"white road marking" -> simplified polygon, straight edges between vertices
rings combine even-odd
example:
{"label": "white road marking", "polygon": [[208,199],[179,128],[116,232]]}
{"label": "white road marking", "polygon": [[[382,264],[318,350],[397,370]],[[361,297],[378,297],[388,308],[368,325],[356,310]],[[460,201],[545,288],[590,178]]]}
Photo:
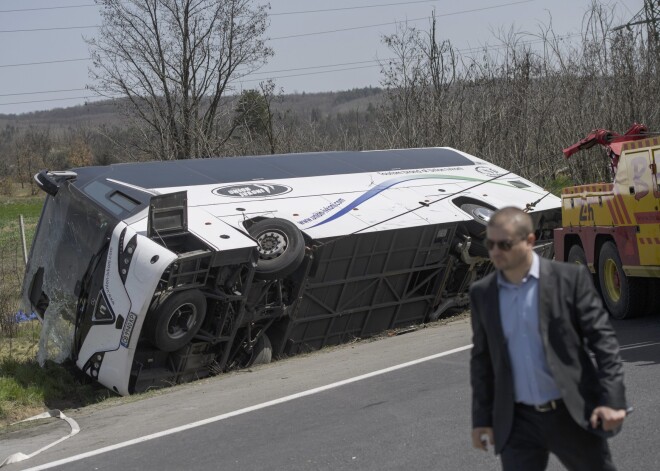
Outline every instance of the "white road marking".
{"label": "white road marking", "polygon": [[15,424],[48,418],[58,418],[64,420],[69,424],[71,431],[66,436],[62,437],[30,454],[25,454],[20,452],[12,454],[0,463],[0,468],[6,465],[26,460],[31,458],[71,437],[76,435],[80,430],[80,428],[76,421],[68,417],[59,410],[54,409],[17,422]]}
{"label": "white road marking", "polygon": [[631,349],[647,347],[658,345],[660,345],[660,342],[653,342],[649,341],[647,342],[640,342],[640,343],[624,345],[620,346],[620,350],[622,351]]}
{"label": "white road marking", "polygon": [[269,401],[184,425],[112,445],[27,469],[23,471],[39,471],[48,469],[133,445],[216,422],[297,399],[315,394],[394,371],[453,354],[470,349],[471,344],[443,352],[358,376]]}

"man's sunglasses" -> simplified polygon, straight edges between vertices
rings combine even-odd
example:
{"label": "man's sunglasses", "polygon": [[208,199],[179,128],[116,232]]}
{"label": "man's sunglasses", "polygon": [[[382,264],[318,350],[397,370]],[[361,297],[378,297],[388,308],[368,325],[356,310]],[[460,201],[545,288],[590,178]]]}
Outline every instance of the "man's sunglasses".
{"label": "man's sunglasses", "polygon": [[517,240],[506,240],[496,241],[489,239],[485,239],[485,245],[488,251],[492,251],[496,245],[500,251],[507,251],[511,250],[514,245],[520,242],[526,238],[520,238]]}

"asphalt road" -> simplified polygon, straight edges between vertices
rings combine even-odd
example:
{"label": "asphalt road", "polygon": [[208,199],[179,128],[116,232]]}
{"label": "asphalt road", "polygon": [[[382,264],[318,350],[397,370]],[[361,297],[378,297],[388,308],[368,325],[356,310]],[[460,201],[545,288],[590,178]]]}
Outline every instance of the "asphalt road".
{"label": "asphalt road", "polygon": [[[390,338],[355,344],[274,363],[246,373],[237,373],[167,390],[156,396],[111,406],[85,409],[72,414],[81,426],[81,433],[32,459],[5,467],[2,471],[34,469],[78,470],[279,470],[427,470],[499,470],[499,462],[493,454],[476,451],[470,447],[468,348],[442,356],[428,357],[470,344],[469,322],[465,319]],[[660,470],[660,394],[660,316],[656,316],[615,323],[622,349],[629,399],[635,408],[622,433],[609,442],[619,470]],[[424,361],[377,374],[372,372],[419,359]],[[93,455],[53,466],[59,460],[68,460],[87,451]],[[549,470],[563,469],[553,459]],[[98,454],[105,446],[114,448]],[[372,374],[356,381],[349,379]]]}

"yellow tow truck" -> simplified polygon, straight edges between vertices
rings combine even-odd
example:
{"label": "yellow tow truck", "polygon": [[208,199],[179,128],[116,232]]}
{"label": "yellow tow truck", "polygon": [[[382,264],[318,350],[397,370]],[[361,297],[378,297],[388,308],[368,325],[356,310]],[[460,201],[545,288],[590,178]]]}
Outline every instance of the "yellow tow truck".
{"label": "yellow tow truck", "polygon": [[613,317],[619,319],[657,312],[660,287],[660,136],[652,136],[644,125],[635,124],[623,135],[603,129],[594,130],[586,137],[563,151],[566,159],[577,152],[599,144],[606,149],[614,178],[612,183],[596,183],[567,187],[562,190],[562,227],[554,230],[555,259],[586,265],[595,276],[595,281],[601,292],[605,304]]}

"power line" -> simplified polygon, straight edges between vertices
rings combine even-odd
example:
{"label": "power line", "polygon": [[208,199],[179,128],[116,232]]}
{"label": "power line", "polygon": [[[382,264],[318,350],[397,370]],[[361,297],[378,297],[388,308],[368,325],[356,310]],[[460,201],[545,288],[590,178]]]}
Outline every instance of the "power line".
{"label": "power line", "polygon": [[[416,0],[414,1],[396,2],[347,7],[310,10],[277,12],[269,13],[269,16],[280,16],[315,13],[319,13],[365,9],[388,7],[392,6],[409,5],[425,3],[437,3],[441,0]],[[0,10],[0,13],[6,13],[25,12],[49,10],[62,9],[82,8],[87,7],[96,7],[96,4],[80,4],[76,5],[72,5],[47,7]],[[527,2],[537,1],[535,0],[527,0]],[[527,3],[521,1],[520,3]]]}
{"label": "power line", "polygon": [[[380,4],[365,5],[361,6],[335,8],[311,10],[295,11],[276,13],[270,13],[269,16],[293,15],[298,14],[318,13],[325,12],[330,12],[352,10],[385,7],[403,5],[409,5],[423,3],[437,3],[441,0],[416,0],[418,1],[399,2]],[[520,3],[527,3],[537,0],[528,0],[517,2]]]}
{"label": "power line", "polygon": [[[377,27],[401,23],[401,21],[392,22],[374,25],[368,25],[334,30],[306,33],[301,34],[270,38],[270,40],[277,40],[298,37],[302,37],[323,34],[328,34],[338,32]],[[445,17],[503,7],[523,3],[528,3],[536,0],[525,0],[515,2],[496,5],[490,7],[486,7],[449,13],[438,15],[435,17]],[[0,65],[0,68],[27,66],[68,62],[89,60],[91,58],[80,58],[78,59],[68,59],[25,63]],[[46,28],[41,29],[21,30],[10,30],[0,31],[0,33],[55,30],[75,28],[92,28],[98,26],[82,26],[80,27]],[[406,20],[409,22],[415,22],[431,18],[429,17],[425,17],[416,19]],[[401,2],[404,3],[420,3],[418,2]]]}
{"label": "power line", "polygon": [[[343,66],[350,65],[365,64],[377,62],[381,60],[375,59],[377,60],[358,61],[342,63],[331,64],[314,66],[285,69],[267,71],[259,72],[254,72],[249,75],[264,75],[302,70],[307,70],[321,68],[326,68]],[[395,58],[389,58],[387,59],[381,59],[384,60],[389,60]]]}
{"label": "power line", "polygon": [[[256,72],[250,75],[264,75],[284,72],[325,68],[329,68],[347,65],[364,64],[373,64],[329,70],[269,77],[275,79],[339,72],[377,67],[381,65],[381,60],[371,60],[325,65],[260,72]],[[401,23],[400,21],[381,24],[361,26],[327,31],[322,31],[282,37],[269,38],[273,40],[296,37],[300,37],[376,27]],[[490,6],[437,15],[441,17],[452,16],[468,13],[476,12],[531,2],[536,0],[523,0]],[[423,3],[431,3],[438,0],[422,0],[424,1],[401,2],[355,7],[297,12],[285,12],[281,14],[296,14],[321,11],[348,10],[360,8],[366,8],[404,4]],[[0,67],[14,67],[91,60],[91,58],[72,59],[0,65]],[[70,89],[6,94],[1,96],[16,96],[51,93],[59,93],[69,91],[77,91],[86,89]],[[34,31],[91,28],[98,26],[48,28],[25,30],[0,31],[0,33],[7,32]],[[2,105],[79,99],[88,97],[75,97],[73,98],[65,98],[0,104]],[[461,53],[483,50],[484,46],[479,48],[460,49],[455,51]],[[412,22],[430,19],[428,16],[407,21]],[[44,7],[44,9],[53,8],[68,8],[77,7],[72,5],[64,7]],[[248,79],[243,82],[253,82],[265,79]],[[491,50],[508,46],[490,46]],[[521,44],[539,42],[537,41],[523,42]]]}
{"label": "power line", "polygon": [[[331,30],[291,35],[269,38],[267,39],[272,41],[275,40],[303,37],[324,34],[330,34],[332,33],[348,31],[364,29],[397,24],[403,21],[396,21],[392,22],[370,25],[366,25],[354,27]],[[415,22],[423,20],[427,20],[431,17],[424,17],[420,18],[404,20],[407,22]]]}
{"label": "power line", "polygon": [[98,5],[94,4],[80,4],[78,5],[56,6],[50,7],[28,8],[20,9],[4,10],[0,10],[0,13],[12,13],[19,12],[38,11],[45,10],[66,9],[86,7],[94,7]]}
{"label": "power line", "polygon": [[[321,74],[380,67],[382,61],[396,60],[395,57],[381,59],[322,65],[296,68],[275,70],[259,72],[255,72],[249,75],[265,75],[286,72],[324,68],[339,67],[346,65],[358,65],[360,66],[337,69],[303,73],[251,79],[238,80],[243,83],[252,82],[257,82],[270,79],[276,80],[277,79]],[[506,43],[500,45],[474,47],[470,48],[456,49],[455,52],[462,54],[481,51],[485,49],[501,49],[509,47]],[[17,96],[50,93],[58,93],[72,91],[79,91],[86,90],[84,87],[79,89],[59,90],[29,92],[6,94],[0,96]],[[529,45],[539,43],[544,41],[542,38],[528,41],[521,41],[518,45]],[[563,40],[578,36],[580,34],[570,34],[557,37],[558,40]],[[32,101],[0,104],[0,106],[10,104],[19,104],[40,102],[40,100]],[[61,98],[63,99],[43,100],[44,101],[66,100],[70,98]],[[371,65],[359,65],[361,64],[373,64]]]}
{"label": "power line", "polygon": [[29,32],[50,31],[63,30],[86,29],[94,28],[98,28],[98,25],[91,25],[87,26],[75,26],[63,27],[41,28],[28,29],[6,30],[0,30],[0,33],[6,33]]}
{"label": "power line", "polygon": [[[423,3],[437,3],[441,0],[418,0],[416,1],[400,2],[359,6],[312,10],[283,12],[275,13],[269,13],[269,16],[281,16],[301,14],[341,11],[361,9],[376,8],[403,5],[409,5]],[[50,10],[79,8],[88,7],[96,7],[96,4],[81,4],[77,5],[72,5],[48,7],[30,8],[4,10],[0,10],[0,13],[9,13],[26,12]]]}
{"label": "power line", "polygon": [[91,57],[86,57],[88,58],[67,59],[48,61],[43,61],[26,63],[10,64],[0,65],[0,68],[16,67],[25,66],[29,66],[46,64],[63,63],[68,62],[83,61],[87,61],[91,59]]}
{"label": "power line", "polygon": [[41,100],[25,101],[5,103],[0,103],[0,106],[23,104],[38,103],[58,101],[75,100],[94,98],[96,98],[92,96],[81,96],[77,97],[62,98],[52,99]]}
{"label": "power line", "polygon": [[[397,21],[372,25],[368,25],[346,28],[331,30],[316,32],[298,34],[278,37],[268,38],[271,40],[276,40],[293,38],[309,36],[321,34],[325,34],[371,28],[399,24],[403,22],[414,22],[431,19],[428,16],[426,17],[411,19],[403,21]],[[442,17],[446,17],[489,10],[535,1],[536,0],[522,0],[519,1],[478,8],[434,15],[437,18]]]}
{"label": "power line", "polygon": [[[362,69],[369,68],[380,67],[382,61],[387,61],[397,58],[386,58],[377,60],[355,62],[355,64],[365,64],[375,62],[377,62],[377,64],[365,66],[353,67],[331,70],[288,75],[274,77],[270,77],[271,79],[288,78],[292,77],[312,75]],[[500,44],[502,45],[476,47],[460,49],[455,50],[456,53],[466,53],[482,51],[485,49],[499,49],[508,48],[509,44]],[[339,66],[345,64],[336,64],[334,65],[320,66],[304,68],[290,69],[286,69],[278,71],[262,72],[256,72],[250,75],[301,70]],[[539,43],[544,41],[544,39],[535,39],[537,40],[523,41],[518,44],[522,45],[529,45]],[[572,37],[579,36],[579,34],[571,34],[555,38],[561,40],[567,39]],[[243,82],[252,82],[264,80],[263,78],[261,79],[251,79],[243,80]],[[353,64],[351,63],[346,63],[345,65]]]}
{"label": "power line", "polygon": [[[401,23],[400,21],[380,24],[360,26],[356,27],[317,32],[306,33],[294,35],[271,38],[269,40],[276,40],[324,34],[377,27]],[[537,0],[518,0],[520,1],[506,3],[490,6],[436,15],[436,17],[446,17],[489,10],[526,3],[532,2]],[[99,25],[89,25],[85,26],[75,26],[63,27],[41,28],[6,30],[0,30],[0,33],[37,32],[42,31],[54,31],[80,29],[84,29],[99,28]],[[414,22],[430,18],[428,17],[413,19],[407,21]],[[346,9],[357,8],[355,7],[346,7]],[[404,2],[407,3],[414,3],[412,2]]]}
{"label": "power line", "polygon": [[31,95],[38,94],[55,93],[59,93],[75,91],[82,91],[87,89],[85,88],[77,88],[73,89],[52,90],[46,91],[37,91],[20,93],[0,94],[0,97],[14,96]]}
{"label": "power line", "polygon": [[[375,64],[373,65],[363,66],[346,68],[331,70],[312,72],[303,73],[299,74],[286,75],[274,77],[266,78],[267,79],[275,79],[295,77],[313,75],[323,74],[328,73],[339,72],[362,69],[378,67],[381,65],[379,64]],[[242,82],[255,82],[264,81],[264,77],[259,79],[250,79],[242,80]]]}
{"label": "power line", "polygon": [[[71,62],[80,61],[86,61],[91,60],[90,56],[85,58],[66,59],[47,61],[41,61],[25,63],[9,64],[0,65],[0,68],[5,68],[27,66],[42,65]],[[356,61],[358,62],[353,62],[325,65],[288,69],[260,72],[255,72],[255,74],[263,74],[285,72],[317,68],[338,66],[358,64],[366,63],[375,61]],[[460,49],[455,52],[471,52],[475,50],[482,50],[484,47],[474,47],[472,48]],[[579,34],[572,34],[568,35],[562,36],[556,38],[561,40],[577,36]],[[499,47],[501,46],[490,46],[492,48]],[[524,45],[531,42],[523,42]]]}

